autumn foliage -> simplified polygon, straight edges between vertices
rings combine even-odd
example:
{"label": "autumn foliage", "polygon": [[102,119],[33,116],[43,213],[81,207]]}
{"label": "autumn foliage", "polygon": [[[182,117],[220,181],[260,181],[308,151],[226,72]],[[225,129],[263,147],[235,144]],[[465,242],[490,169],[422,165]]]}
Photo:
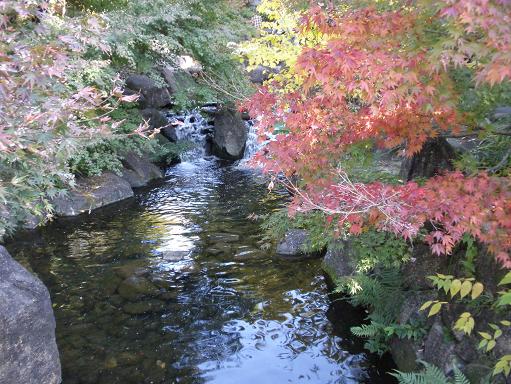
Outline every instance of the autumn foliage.
{"label": "autumn foliage", "polygon": [[428,139],[448,134],[456,134],[478,131],[477,121],[468,113],[459,110],[459,93],[450,71],[462,68],[471,73],[473,86],[500,84],[511,80],[511,5],[508,1],[463,0],[453,1],[430,0],[411,3],[388,9],[378,9],[374,6],[324,11],[321,7],[313,7],[303,17],[303,33],[314,32],[321,36],[320,43],[302,50],[293,69],[301,76],[302,82],[297,90],[284,92],[286,84],[281,81],[263,86],[247,104],[253,116],[258,116],[263,140],[269,132],[273,138],[257,157],[267,171],[301,179],[300,186],[292,185],[297,191],[290,211],[323,210],[344,229],[356,234],[371,226],[398,234],[410,240],[420,235],[436,254],[449,254],[466,232],[487,245],[504,267],[511,268],[511,179],[493,176],[483,171],[472,175],[465,175],[460,172],[448,173],[428,180],[422,185],[412,182],[402,185],[389,185],[378,182],[367,184],[352,182],[339,161],[351,145],[370,139],[381,148],[401,148],[407,157],[417,153]]}

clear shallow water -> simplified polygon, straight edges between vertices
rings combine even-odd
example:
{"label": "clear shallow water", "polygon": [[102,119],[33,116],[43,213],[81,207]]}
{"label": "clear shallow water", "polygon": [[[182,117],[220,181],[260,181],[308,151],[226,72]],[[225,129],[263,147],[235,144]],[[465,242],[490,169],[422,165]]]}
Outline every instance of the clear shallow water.
{"label": "clear shallow water", "polygon": [[[264,251],[260,248],[265,242],[257,224],[246,217],[253,213],[262,214],[282,206],[283,195],[268,194],[265,181],[252,171],[219,164],[212,160],[196,160],[195,163],[182,163],[169,170],[165,181],[141,191],[135,198],[76,219],[60,220],[41,230],[22,235],[8,246],[14,257],[38,274],[50,289],[57,321],[57,338],[63,366],[64,384],[87,383],[270,383],[384,383],[392,381],[374,365],[375,357],[368,356],[349,333],[349,326],[361,320],[359,314],[347,306],[331,307],[319,260],[292,262],[276,258],[272,249]],[[335,318],[335,329],[328,317]]]}

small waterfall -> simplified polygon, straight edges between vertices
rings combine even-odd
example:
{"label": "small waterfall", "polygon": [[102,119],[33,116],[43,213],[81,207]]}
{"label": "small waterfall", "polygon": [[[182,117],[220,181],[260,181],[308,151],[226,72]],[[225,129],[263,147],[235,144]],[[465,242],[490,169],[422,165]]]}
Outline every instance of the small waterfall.
{"label": "small waterfall", "polygon": [[177,114],[168,114],[167,117],[169,122],[174,127],[177,141],[186,141],[193,144],[193,148],[181,154],[181,160],[184,162],[191,162],[195,160],[204,158],[206,155],[207,136],[212,134],[214,127],[209,123],[207,119],[202,116],[198,110],[193,110]]}
{"label": "small waterfall", "polygon": [[[214,132],[214,125],[200,113],[209,114],[216,112],[216,107],[207,105],[198,110],[187,111],[177,114],[171,113],[167,114],[167,118],[175,133],[175,140],[180,141],[186,141],[193,144],[193,148],[181,154],[181,160],[184,162],[193,162],[199,159],[202,159],[209,155],[207,152],[208,142]],[[259,142],[255,120],[245,121],[245,126],[247,130],[247,140],[243,158],[238,161],[238,165],[244,166],[264,144]]]}
{"label": "small waterfall", "polygon": [[254,120],[250,120],[245,122],[248,131],[247,140],[246,144],[243,158],[239,161],[239,165],[246,165],[248,162],[255,154],[264,144],[260,143],[258,139],[258,134],[255,122]]}

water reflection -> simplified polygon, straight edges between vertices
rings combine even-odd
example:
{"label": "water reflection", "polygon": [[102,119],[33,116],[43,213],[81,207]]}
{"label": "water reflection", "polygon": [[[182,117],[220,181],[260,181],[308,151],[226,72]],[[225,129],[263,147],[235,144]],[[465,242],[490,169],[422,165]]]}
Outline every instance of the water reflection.
{"label": "water reflection", "polygon": [[[379,376],[371,360],[346,332],[336,335],[326,315],[329,304],[327,292],[318,261],[289,262],[276,259],[273,254],[259,249],[262,239],[257,224],[246,218],[251,213],[265,213],[282,205],[282,195],[268,194],[262,177],[247,170],[220,166],[214,161],[198,160],[171,168],[164,183],[140,193],[137,198],[76,220],[62,220],[40,231],[21,238],[8,246],[14,256],[38,274],[49,287],[54,302],[57,321],[57,335],[63,366],[64,384],[89,383],[347,383],[383,383],[386,379]],[[336,317],[347,318],[349,311]]]}

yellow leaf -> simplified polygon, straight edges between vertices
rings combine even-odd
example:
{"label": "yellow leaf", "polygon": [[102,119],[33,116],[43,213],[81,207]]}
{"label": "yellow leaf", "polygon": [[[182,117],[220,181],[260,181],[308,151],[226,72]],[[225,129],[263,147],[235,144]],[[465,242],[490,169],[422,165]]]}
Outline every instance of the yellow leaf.
{"label": "yellow leaf", "polygon": [[460,317],[456,322],[454,328],[456,330],[463,330],[466,324],[466,319]]}
{"label": "yellow leaf", "polygon": [[494,348],[496,344],[496,341],[494,340],[490,340],[488,343],[486,350],[488,352]]}
{"label": "yellow leaf", "polygon": [[482,293],[484,289],[484,285],[478,282],[477,282],[473,285],[472,289],[472,293],[471,296],[472,300],[473,300],[480,296]]}
{"label": "yellow leaf", "polygon": [[426,309],[430,306],[431,306],[433,302],[432,301],[428,301],[426,302],[421,306],[419,310],[422,311]]}
{"label": "yellow leaf", "polygon": [[479,332],[480,335],[485,339],[490,340],[492,339],[491,335],[486,332]]}
{"label": "yellow leaf", "polygon": [[456,280],[453,280],[451,285],[450,287],[450,291],[451,297],[453,297],[460,291],[462,283],[459,279],[454,279]]}
{"label": "yellow leaf", "polygon": [[464,281],[462,285],[460,290],[460,294],[461,298],[463,298],[468,295],[468,294],[472,289],[472,283],[469,281]]}
{"label": "yellow leaf", "polygon": [[430,317],[436,314],[440,311],[442,304],[443,303],[437,302],[431,308],[429,312],[428,317]]}
{"label": "yellow leaf", "polygon": [[473,330],[475,323],[474,319],[471,316],[469,319],[468,317],[467,323],[465,325],[464,329],[465,333],[470,335],[472,330]]}

